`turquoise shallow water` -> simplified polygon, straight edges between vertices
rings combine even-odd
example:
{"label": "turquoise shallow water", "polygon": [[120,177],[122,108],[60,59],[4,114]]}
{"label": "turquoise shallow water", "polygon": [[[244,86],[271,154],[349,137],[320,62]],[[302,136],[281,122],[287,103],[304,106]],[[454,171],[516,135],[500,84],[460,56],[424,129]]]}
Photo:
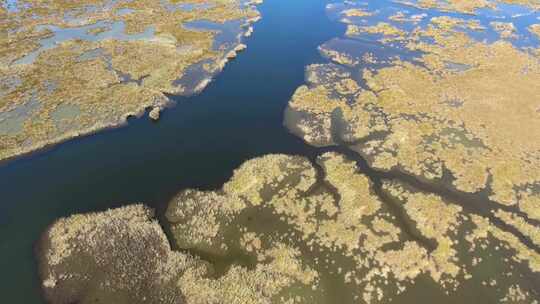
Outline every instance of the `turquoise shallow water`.
{"label": "turquoise shallow water", "polygon": [[318,0],[281,1],[269,0],[259,7],[264,18],[254,25],[255,33],[244,42],[249,46],[237,59],[230,62],[202,94],[188,98],[172,98],[178,101],[177,107],[165,110],[159,122],[153,123],[146,117],[130,120],[128,126],[73,140],[42,152],[0,165],[0,270],[0,291],[3,303],[42,303],[32,247],[45,229],[57,218],[75,213],[105,209],[135,202],[142,202],[160,208],[175,192],[189,187],[216,188],[230,177],[233,169],[247,159],[268,153],[313,154],[314,150],[292,135],[282,125],[283,111],[294,90],[304,82],[304,69],[307,64],[324,61],[317,53],[317,46],[344,32],[343,26],[327,19],[324,10],[326,2]]}

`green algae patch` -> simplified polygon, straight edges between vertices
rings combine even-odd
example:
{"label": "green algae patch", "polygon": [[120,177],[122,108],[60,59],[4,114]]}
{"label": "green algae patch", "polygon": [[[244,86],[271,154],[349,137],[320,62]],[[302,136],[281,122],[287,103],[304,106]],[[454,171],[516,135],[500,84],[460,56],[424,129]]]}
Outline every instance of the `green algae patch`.
{"label": "green algae patch", "polygon": [[[245,47],[241,42],[242,37],[252,30],[251,24],[261,17],[251,2],[231,0],[227,1],[199,1],[199,5],[191,9],[184,9],[191,1],[95,1],[14,1],[14,9],[0,10],[0,161],[78,136],[124,124],[128,116],[141,116],[148,107],[162,109],[170,103],[164,93],[190,95],[201,91],[235,54]],[[73,109],[67,118],[57,116],[67,108]],[[32,111],[24,110],[32,103],[39,105]],[[193,68],[204,65],[205,69]]]}

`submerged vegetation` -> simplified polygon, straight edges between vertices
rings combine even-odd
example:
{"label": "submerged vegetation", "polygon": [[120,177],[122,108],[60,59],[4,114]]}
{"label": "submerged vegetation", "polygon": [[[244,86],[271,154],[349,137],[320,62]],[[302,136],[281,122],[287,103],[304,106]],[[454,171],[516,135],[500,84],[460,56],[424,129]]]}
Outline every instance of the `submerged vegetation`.
{"label": "submerged vegetation", "polygon": [[77,136],[124,123],[128,116],[144,114],[146,108],[162,108],[170,102],[164,93],[189,95],[202,90],[214,74],[220,71],[241,45],[241,37],[251,32],[250,24],[258,19],[259,15],[252,5],[252,1],[231,0],[223,1],[143,1],[98,0],[94,1],[3,1],[0,10],[0,159],[5,159]]}

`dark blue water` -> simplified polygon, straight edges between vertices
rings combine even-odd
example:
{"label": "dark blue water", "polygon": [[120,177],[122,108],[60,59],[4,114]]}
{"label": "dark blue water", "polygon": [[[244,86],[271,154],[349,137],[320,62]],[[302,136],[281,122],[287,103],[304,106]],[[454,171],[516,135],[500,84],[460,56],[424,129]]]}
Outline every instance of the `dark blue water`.
{"label": "dark blue water", "polygon": [[184,188],[217,188],[232,175],[232,170],[246,160],[263,154],[278,153],[311,155],[316,152],[300,140],[288,133],[282,125],[284,108],[296,88],[304,83],[304,69],[307,64],[324,61],[317,52],[318,45],[345,32],[343,26],[326,18],[324,10],[326,0],[300,0],[290,1],[268,0],[260,8],[264,19],[255,24],[255,34],[245,41],[249,48],[234,61],[230,62],[213,83],[200,95],[189,98],[175,98],[179,105],[164,112],[159,122],[153,123],[147,118],[131,119],[128,126],[67,142],[56,147],[0,166],[0,291],[3,303],[42,303],[33,251],[33,245],[47,227],[57,218],[81,212],[100,210],[136,202],[143,202],[158,209],[175,193]]}

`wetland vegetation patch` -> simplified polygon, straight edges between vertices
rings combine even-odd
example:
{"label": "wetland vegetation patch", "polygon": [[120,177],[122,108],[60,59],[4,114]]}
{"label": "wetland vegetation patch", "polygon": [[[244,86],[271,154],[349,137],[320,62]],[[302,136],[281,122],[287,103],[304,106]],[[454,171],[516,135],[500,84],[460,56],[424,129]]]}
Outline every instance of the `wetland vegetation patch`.
{"label": "wetland vegetation patch", "polygon": [[[308,72],[318,68],[324,76],[311,79],[295,93],[286,112],[286,126],[308,143],[315,145],[345,144],[368,160],[373,168],[386,171],[397,170],[459,191],[474,193],[487,190],[490,200],[499,204],[517,206],[522,212],[532,212],[526,205],[539,196],[540,170],[540,105],[538,98],[540,91],[540,66],[538,44],[522,45],[512,39],[515,35],[532,37],[527,29],[535,29],[536,10],[530,11],[529,25],[513,26],[512,17],[491,16],[484,10],[481,16],[438,16],[445,11],[421,10],[426,13],[425,21],[416,25],[401,21],[390,24],[378,23],[377,14],[384,16],[394,14],[396,10],[406,17],[405,9],[397,5],[396,9],[374,10],[360,19],[339,19],[348,24],[347,38],[335,43],[323,45],[320,52],[334,63],[309,67]],[[351,7],[360,6],[369,12],[370,5],[348,1],[345,5],[329,5],[330,14],[341,18]],[[381,51],[374,54],[358,43],[353,47],[355,40],[368,41],[379,46]]]}
{"label": "wetland vegetation patch", "polygon": [[[241,41],[245,34],[251,33],[251,24],[260,17],[252,1],[229,0],[225,1],[139,1],[107,0],[79,1],[5,1],[0,8],[0,160],[35,150],[73,137],[122,124],[129,115],[142,115],[147,108],[162,108],[170,103],[165,94],[191,95],[203,89],[209,81],[243,45]],[[203,21],[212,27],[196,28],[188,26]],[[37,104],[34,111],[25,110],[33,103]],[[204,69],[191,68],[203,63]],[[198,79],[187,83],[184,78]]]}
{"label": "wetland vegetation patch", "polygon": [[[417,1],[380,4],[369,1],[346,1],[327,5],[328,16],[347,25],[345,37],[332,39],[319,48],[322,55],[329,59],[329,63],[311,65],[306,68],[306,84],[297,89],[285,112],[285,125],[308,144],[320,147],[338,146],[366,161],[371,171],[390,180],[383,182],[383,192],[398,205],[409,222],[415,226],[414,232],[436,243],[424,252],[410,244],[401,249],[422,256],[425,264],[415,264],[408,267],[426,275],[455,293],[458,300],[466,294],[471,285],[460,282],[459,275],[467,282],[478,283],[475,278],[485,276],[485,270],[473,270],[489,251],[489,264],[498,269],[504,268],[508,276],[518,280],[516,267],[526,267],[531,273],[523,283],[538,282],[538,215],[540,191],[540,132],[539,97],[540,61],[536,34],[538,11],[535,3],[519,1]],[[491,301],[538,301],[538,290],[528,292],[533,298],[519,300],[518,281],[493,278],[496,282],[505,281],[505,286]],[[466,253],[464,243],[485,239],[484,253]],[[426,189],[432,189],[439,194],[422,192],[413,185],[398,185],[402,178]],[[507,267],[496,259],[516,261],[520,266]],[[457,198],[463,201],[450,208],[447,203]],[[363,13],[352,16],[348,13],[357,9]],[[498,285],[484,280],[481,285]],[[449,197],[439,196],[445,192]]]}
{"label": "wetland vegetation patch", "polygon": [[[384,180],[380,191],[357,167],[357,163],[338,153],[324,153],[314,163],[300,156],[269,155],[247,161],[235,171],[231,179],[217,191],[183,190],[171,200],[162,222],[172,239],[172,248],[150,210],[139,204],[100,213],[73,216],[56,222],[44,235],[40,257],[44,292],[52,303],[66,303],[62,299],[98,298],[102,299],[163,298],[168,303],[285,303],[331,303],[335,298],[335,292],[341,292],[345,303],[385,303],[404,300],[425,291],[449,299],[469,299],[474,294],[486,299],[500,299],[513,296],[522,297],[531,304],[538,296],[538,274],[540,270],[540,254],[486,217],[465,213],[460,205],[436,195],[422,192],[400,182]],[[74,288],[89,284],[94,288]],[[513,295],[518,288],[521,296]]]}

